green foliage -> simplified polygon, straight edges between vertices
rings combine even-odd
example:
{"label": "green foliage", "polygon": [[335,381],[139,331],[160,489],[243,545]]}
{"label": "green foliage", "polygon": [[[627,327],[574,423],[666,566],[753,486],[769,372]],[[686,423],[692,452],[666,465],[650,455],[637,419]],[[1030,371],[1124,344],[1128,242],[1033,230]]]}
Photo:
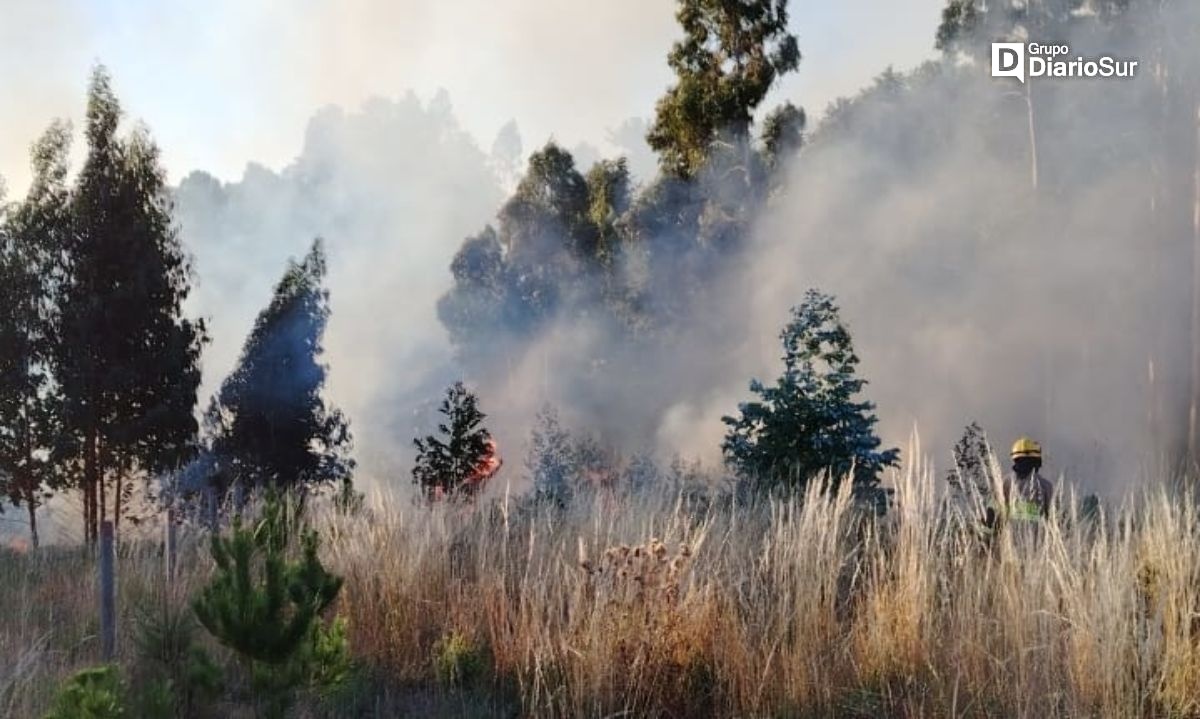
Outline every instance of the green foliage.
{"label": "green foliage", "polygon": [[191,266],[172,221],[172,201],[157,147],[143,127],[136,127],[127,138],[117,136],[122,112],[106,70],[98,66],[90,79],[85,134],[88,150],[70,195],[65,228],[57,257],[59,289],[53,378],[61,391],[64,423],[58,447],[59,460],[83,467],[79,485],[83,491],[86,534],[95,541],[100,523],[98,484],[114,480],[112,517],[119,521],[136,485],[131,478],[171,471],[192,457],[198,427],[194,410],[200,379],[199,357],[206,339],[203,321],[187,319],[181,311],[191,291]]}
{"label": "green foliage", "polygon": [[832,483],[850,475],[857,490],[874,500],[881,469],[897,464],[898,449],[878,450],[881,441],[874,435],[874,404],[854,400],[867,383],[855,375],[859,360],[853,350],[850,334],[842,323],[832,297],[810,289],[803,303],[792,310],[792,319],[780,335],[784,350],[784,372],[771,388],[754,379],[749,388],[760,400],[740,404],[740,416],[722,418],[729,428],[722,446],[727,461],[744,475],[771,489],[802,487],[823,472],[828,472]]}
{"label": "green foliage", "polygon": [[223,383],[204,417],[211,440],[217,475],[213,479],[222,490],[237,481],[241,486],[307,490],[321,487],[346,488],[355,466],[350,454],[352,439],[346,418],[338,409],[327,407],[322,394],[328,368],[320,362],[323,335],[330,312],[324,282],[326,262],[322,241],[316,240],[302,262],[291,261],[269,304],[259,315],[244,348],[238,365]]}
{"label": "green foliage", "polygon": [[179,715],[175,690],[172,681],[162,677],[158,677],[135,684],[131,691],[129,702],[133,710],[133,715],[141,719],[174,719]]}
{"label": "green foliage", "polygon": [[1017,41],[1022,38],[1037,41],[1046,41],[1050,38],[1072,37],[1085,25],[1096,23],[1108,24],[1126,14],[1131,8],[1130,0],[1026,0],[1022,2],[987,2],[983,0],[948,0],[942,12],[941,21],[936,33],[936,47],[946,53],[963,53],[981,58],[985,56],[992,41]]}
{"label": "green foliage", "polygon": [[768,113],[763,122],[762,139],[766,164],[773,169],[777,168],[800,149],[803,143],[807,119],[805,112],[791,103],[787,102]]}
{"label": "green foliage", "polygon": [[617,223],[628,209],[631,201],[630,175],[625,157],[614,160],[603,160],[596,163],[588,173],[586,178],[589,200],[588,217],[595,233],[595,246],[588,251],[601,264],[610,265],[617,251],[617,244],[620,240],[620,233]]}
{"label": "green foliage", "polygon": [[346,621],[339,617],[327,626],[320,624],[314,624],[302,663],[307,669],[306,683],[322,697],[330,697],[348,685],[353,675],[354,666],[350,653]]}
{"label": "green foliage", "polygon": [[297,561],[289,561],[277,534],[264,522],[252,531],[235,522],[231,537],[214,536],[211,551],[217,566],[217,574],[192,605],[200,622],[219,641],[244,657],[268,664],[283,664],[296,652],[320,614],[333,602],[341,588],[342,580],[326,571],[317,557],[319,541],[315,531],[306,531],[302,538],[302,557]]}
{"label": "green foliage", "polygon": [[319,701],[333,699],[350,684],[353,670],[344,620],[338,618],[327,626],[319,622],[313,623],[308,634],[292,656],[285,662],[274,664],[256,662],[251,665],[251,685],[260,713],[266,716],[283,716],[294,701],[297,690],[312,692],[314,698]]}
{"label": "green foliage", "polygon": [[66,479],[51,457],[61,431],[61,399],[51,375],[58,319],[56,313],[61,278],[57,261],[69,226],[69,192],[65,182],[71,130],[67,124],[54,123],[32,149],[33,180],[25,201],[8,211],[0,202],[0,498],[28,512],[32,545],[38,546],[36,510]]}
{"label": "green foliage", "polygon": [[129,716],[125,711],[124,688],[115,665],[103,665],[82,670],[74,675],[61,687],[54,700],[52,709],[45,715],[45,719],[118,719]]}
{"label": "green foliage", "polygon": [[[708,303],[706,293],[743,243],[750,220],[778,183],[775,171],[803,140],[804,113],[787,103],[768,118],[761,151],[754,147],[750,131],[755,111],[779,75],[797,68],[799,56],[795,38],[787,32],[786,0],[748,0],[737,4],[715,0],[681,0],[677,16],[686,34],[669,55],[678,81],[658,103],[658,116],[646,137],[659,154],[664,174],[635,193],[625,158],[597,162],[583,177],[570,154],[552,142],[533,154],[513,197],[500,209],[498,226],[466,239],[450,265],[455,285],[438,302],[438,314],[465,363],[480,374],[519,359],[537,333],[559,318],[597,325],[613,332],[616,339],[587,349],[593,372],[624,373],[625,346],[670,337]],[[609,379],[591,376],[596,385]]]}
{"label": "green foliage", "polygon": [[678,79],[658,103],[654,122],[646,139],[659,154],[663,172],[680,177],[692,177],[707,161],[712,143],[722,136],[734,141],[747,137],[754,112],[779,76],[797,68],[801,57],[795,37],[788,32],[787,0],[748,0],[733,3],[722,0],[680,0],[676,16],[684,32],[685,37],[674,45],[668,60]]}
{"label": "green foliage", "polygon": [[[97,486],[108,477],[126,478],[172,470],[191,457],[198,427],[194,411],[200,378],[200,353],[206,337],[203,323],[184,318],[182,310],[190,291],[191,268],[172,221],[172,202],[158,150],[144,129],[135,129],[127,139],[115,135],[122,114],[106,71],[101,66],[92,74],[86,122],[87,154],[71,195],[69,227],[60,257],[63,271],[54,375],[64,398],[63,458],[82,463],[85,512],[93,538],[99,523]],[[118,519],[136,483],[120,480],[114,493]]]}
{"label": "green foliage", "polygon": [[196,634],[197,624],[192,612],[161,597],[152,600],[134,615],[134,639],[137,660],[134,666],[134,694],[132,702],[138,709],[138,717],[163,716],[194,716],[220,694],[223,688],[223,672],[198,642]]}
{"label": "green foliage", "polygon": [[433,664],[435,676],[441,685],[448,687],[462,687],[471,685],[484,677],[488,666],[487,658],[482,649],[465,635],[457,631],[450,631],[435,643],[433,650]]}
{"label": "green foliage", "polygon": [[[246,527],[237,519],[228,537],[217,535],[213,538],[212,555],[217,567],[213,578],[192,603],[199,621],[220,643],[233,650],[247,668],[251,678],[259,711],[266,716],[281,716],[293,700],[296,690],[342,677],[348,668],[344,628],[339,625],[324,630],[320,617],[336,598],[344,581],[325,570],[318,557],[319,539],[315,531],[302,528],[279,498],[268,497],[261,519],[252,527]],[[293,539],[299,534],[298,557]]]}
{"label": "green foliage", "polygon": [[486,415],[479,410],[477,397],[464,386],[462,382],[457,382],[449,388],[439,410],[445,419],[438,427],[439,436],[431,435],[413,440],[417,450],[416,463],[412,471],[414,482],[431,498],[442,496],[450,498],[470,496],[478,492],[495,471],[495,446],[489,431],[481,425]]}

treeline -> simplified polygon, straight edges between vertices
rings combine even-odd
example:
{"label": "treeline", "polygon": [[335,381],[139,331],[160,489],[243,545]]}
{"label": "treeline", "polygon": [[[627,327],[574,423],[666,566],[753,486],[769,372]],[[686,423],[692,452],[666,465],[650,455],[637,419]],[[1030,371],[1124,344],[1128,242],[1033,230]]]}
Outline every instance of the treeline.
{"label": "treeline", "polygon": [[353,464],[346,454],[351,440],[344,418],[320,399],[326,370],[318,359],[328,311],[323,250],[318,242],[305,260],[289,267],[249,338],[239,364],[206,411],[203,434],[196,413],[201,353],[208,339],[203,320],[186,317],[183,307],[195,279],[172,218],[172,203],[156,146],[143,126],[121,135],[122,112],[104,67],[95,69],[89,86],[85,129],[86,155],[79,173],[70,180],[67,161],[73,132],[67,123],[53,123],[32,149],[33,179],[24,201],[0,206],[0,492],[8,503],[27,512],[33,544],[38,543],[37,510],[54,492],[75,491],[82,502],[85,539],[95,543],[102,522],[139,519],[139,499],[155,501],[161,490],[176,489],[180,469],[204,455],[204,485],[223,491],[232,485],[348,483]]}
{"label": "treeline", "polygon": [[676,16],[684,33],[667,58],[677,78],[659,102],[646,140],[659,156],[660,175],[638,187],[624,158],[603,160],[586,169],[577,167],[571,154],[552,142],[533,153],[514,194],[501,206],[496,223],[464,241],[451,266],[455,285],[439,302],[438,313],[468,367],[480,370],[500,363],[556,320],[589,319],[615,331],[612,353],[628,342],[661,341],[697,311],[695,297],[743,245],[751,220],[783,180],[782,166],[800,148],[806,123],[805,113],[788,102],[770,112],[756,129],[753,116],[778,78],[797,69],[800,57],[796,39],[789,31],[786,0],[721,3],[681,0]]}

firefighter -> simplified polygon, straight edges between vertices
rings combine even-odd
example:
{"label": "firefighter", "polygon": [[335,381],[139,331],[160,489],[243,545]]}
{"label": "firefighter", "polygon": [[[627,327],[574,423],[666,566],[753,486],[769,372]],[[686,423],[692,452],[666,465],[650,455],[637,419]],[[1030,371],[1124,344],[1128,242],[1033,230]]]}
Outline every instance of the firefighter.
{"label": "firefighter", "polygon": [[1039,473],[1042,463],[1042,448],[1039,443],[1027,437],[1021,437],[1011,447],[1012,475],[1004,487],[1007,503],[1006,511],[998,513],[995,507],[988,507],[984,523],[989,533],[994,532],[1001,519],[1028,525],[1035,525],[1050,515],[1054,486]]}

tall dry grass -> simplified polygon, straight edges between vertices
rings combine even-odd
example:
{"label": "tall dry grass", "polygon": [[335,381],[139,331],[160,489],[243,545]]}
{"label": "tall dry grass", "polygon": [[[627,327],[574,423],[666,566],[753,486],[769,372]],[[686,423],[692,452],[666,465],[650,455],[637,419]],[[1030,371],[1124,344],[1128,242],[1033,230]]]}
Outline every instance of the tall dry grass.
{"label": "tall dry grass", "polygon": [[[347,580],[338,609],[349,621],[353,651],[377,687],[434,686],[434,646],[454,634],[483,654],[488,668],[480,692],[499,696],[525,716],[598,717],[627,716],[1195,716],[1200,714],[1200,529],[1192,496],[1159,488],[1099,521],[1082,518],[1072,497],[1038,533],[1004,531],[985,541],[974,530],[975,507],[948,503],[930,473],[917,468],[895,477],[895,507],[881,520],[862,516],[846,491],[746,504],[720,501],[702,510],[670,493],[580,501],[565,511],[510,498],[475,507],[423,506],[378,494],[362,516],[321,512],[327,560]],[[42,688],[74,667],[94,661],[94,579],[82,554],[0,559],[0,714],[35,717],[47,698]],[[154,595],[162,565],[150,550],[120,559],[123,604]],[[183,583],[191,588],[203,580],[210,568],[198,546],[185,564]],[[397,705],[370,701],[376,716],[393,716]]]}

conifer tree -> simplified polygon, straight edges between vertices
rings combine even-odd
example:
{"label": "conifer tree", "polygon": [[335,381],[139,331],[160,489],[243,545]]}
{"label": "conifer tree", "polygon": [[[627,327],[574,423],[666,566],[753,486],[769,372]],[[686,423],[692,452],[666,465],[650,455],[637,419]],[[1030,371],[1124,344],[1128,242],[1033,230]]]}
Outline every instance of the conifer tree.
{"label": "conifer tree", "polygon": [[784,372],[772,387],[753,380],[749,389],[760,399],[739,405],[739,416],[722,418],[729,428],[722,446],[727,461],[743,475],[767,488],[800,488],[825,471],[834,485],[849,476],[858,491],[869,492],[877,486],[880,471],[897,463],[899,455],[898,449],[879,450],[880,441],[873,428],[877,421],[872,403],[855,399],[867,383],[855,375],[859,360],[853,349],[850,334],[840,319],[833,298],[811,289],[801,304],[792,310],[792,319],[782,332]]}
{"label": "conifer tree", "polygon": [[229,536],[213,535],[211,552],[216,565],[215,575],[191,604],[199,621],[220,643],[234,651],[250,671],[260,715],[283,717],[292,699],[294,689],[327,676],[331,668],[313,660],[332,639],[344,645],[344,635],[337,621],[327,628],[320,619],[339,594],[344,580],[328,572],[318,558],[319,537],[314,530],[303,528],[288,503],[271,494],[264,505],[262,516],[249,528],[236,519]]}
{"label": "conifer tree", "polygon": [[449,498],[470,497],[479,491],[483,485],[499,468],[494,442],[489,431],[481,424],[487,416],[478,409],[478,398],[459,381],[448,389],[439,411],[445,419],[438,425],[438,434],[415,439],[417,457],[413,472],[414,481],[430,499],[445,497]]}
{"label": "conifer tree", "polygon": [[224,382],[204,417],[217,475],[214,479],[222,491],[235,481],[245,488],[270,487],[282,489],[312,490],[324,487],[345,489],[356,465],[350,455],[352,440],[347,420],[340,410],[328,406],[322,395],[328,368],[321,361],[323,335],[330,314],[328,293],[324,286],[326,260],[322,242],[317,239],[302,262],[291,260],[268,306],[259,315],[243,349],[238,365]]}

